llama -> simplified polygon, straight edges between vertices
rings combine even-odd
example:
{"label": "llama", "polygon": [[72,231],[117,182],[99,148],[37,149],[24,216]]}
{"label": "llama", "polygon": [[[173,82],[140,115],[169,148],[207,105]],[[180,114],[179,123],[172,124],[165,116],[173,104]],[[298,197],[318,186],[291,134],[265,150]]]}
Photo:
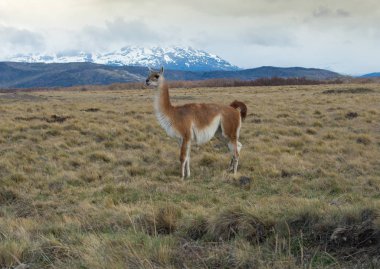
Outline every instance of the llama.
{"label": "llama", "polygon": [[198,144],[203,144],[212,139],[219,127],[221,127],[222,135],[229,140],[228,147],[231,153],[231,160],[228,170],[236,175],[238,165],[239,155],[242,145],[238,140],[242,120],[244,120],[247,114],[247,107],[243,102],[237,101],[232,102],[229,106],[210,103],[190,103],[179,106],[175,106],[171,104],[168,85],[164,78],[164,70],[163,67],[158,72],[150,70],[150,73],[146,80],[146,86],[157,86],[157,92],[154,101],[154,107],[156,116],[159,123],[170,137],[178,138],[180,141],[180,155],[181,171],[182,181],[185,177],[190,177],[190,154],[191,142],[194,141]]}

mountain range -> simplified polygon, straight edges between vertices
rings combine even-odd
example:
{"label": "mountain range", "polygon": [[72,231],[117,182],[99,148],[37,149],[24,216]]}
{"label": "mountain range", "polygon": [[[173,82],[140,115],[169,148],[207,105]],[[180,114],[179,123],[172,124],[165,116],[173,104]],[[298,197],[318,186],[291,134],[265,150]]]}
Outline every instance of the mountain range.
{"label": "mountain range", "polygon": [[156,68],[163,66],[167,69],[189,71],[209,71],[220,70],[229,71],[238,70],[239,68],[231,64],[225,60],[213,54],[200,50],[194,49],[190,47],[180,48],[182,47],[146,47],[128,46],[115,51],[104,53],[94,53],[79,51],[70,51],[48,54],[21,54],[11,57],[6,61],[16,62],[39,63],[60,63],[87,62],[115,66],[142,66]]}
{"label": "mountain range", "polygon": [[[166,71],[165,76],[170,80],[194,80],[219,79],[256,80],[254,79],[275,77],[284,78],[303,78],[321,80],[338,78],[344,76],[328,70],[312,68],[294,67],[283,68],[270,66],[248,69],[241,69],[216,55],[200,50],[189,47],[149,47],[127,46],[120,49],[105,53],[77,51],[69,51],[53,53],[20,54],[9,57],[6,62],[0,62],[0,88],[59,87],[85,85],[100,85],[114,83],[143,81],[148,73],[147,67],[156,68],[165,67]],[[359,77],[366,78],[380,77],[380,73],[370,73]]]}
{"label": "mountain range", "polygon": [[170,80],[194,80],[219,79],[256,80],[254,79],[275,77],[286,78],[302,78],[322,80],[342,77],[338,73],[321,69],[296,67],[284,68],[267,66],[250,69],[242,69],[213,54],[188,47],[183,48],[179,47],[146,47],[128,46],[115,51],[104,53],[94,53],[79,51],[70,51],[47,54],[20,54],[10,57],[7,62],[0,62],[0,88],[61,87],[84,85],[101,85],[115,83],[144,81],[148,73],[148,67],[154,68],[165,67],[165,77]]}
{"label": "mountain range", "polygon": [[[149,71],[147,67],[135,66],[123,66],[105,65],[85,62],[81,63],[28,63],[6,62],[0,62],[0,88],[22,88],[45,87],[64,87],[80,85],[102,85],[114,83],[131,82],[140,82],[144,81]],[[242,80],[254,80],[260,78],[266,78],[275,77],[288,78],[301,77],[320,80],[337,78],[342,77],[340,74],[326,70],[320,69],[296,67],[289,68],[269,67],[259,67],[259,68],[231,71],[192,71],[174,70],[166,69],[165,76],[168,80],[199,80],[223,78]]]}

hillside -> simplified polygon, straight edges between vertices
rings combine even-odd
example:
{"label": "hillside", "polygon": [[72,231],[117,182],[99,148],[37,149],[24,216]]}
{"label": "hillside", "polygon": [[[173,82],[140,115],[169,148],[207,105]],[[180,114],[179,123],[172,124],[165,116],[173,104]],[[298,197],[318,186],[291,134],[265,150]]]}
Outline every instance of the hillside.
{"label": "hillside", "polygon": [[380,72],[374,72],[376,73],[371,73],[360,76],[360,77],[365,78],[375,78],[380,77]]}
{"label": "hillside", "polygon": [[245,80],[251,80],[259,78],[268,78],[272,77],[289,78],[299,78],[304,77],[310,79],[320,79],[320,80],[336,78],[341,76],[340,74],[327,70],[322,69],[310,68],[294,67],[284,68],[268,66],[265,66],[257,68],[243,70],[236,72],[217,72],[219,71],[205,73],[203,78],[231,78]]}
{"label": "hillside", "polygon": [[[64,87],[80,85],[103,85],[122,82],[133,82],[144,81],[148,73],[147,67],[131,66],[115,66],[90,63],[53,63],[49,64],[41,63],[30,63],[0,62],[0,88],[20,88],[43,87]],[[231,71],[217,71],[199,72],[175,70],[166,70],[165,75],[168,80],[201,80],[217,78],[224,78],[242,80],[253,80],[259,78],[267,78],[274,77],[289,78],[293,77],[323,80],[341,77],[339,74],[327,70],[319,69],[311,69],[298,67],[290,68],[268,67],[261,67],[259,68]]]}
{"label": "hillside", "polygon": [[43,87],[65,87],[77,85],[98,85],[109,84],[119,82],[132,82],[144,80],[147,73],[147,68],[126,66],[112,66],[89,63],[69,63],[65,64],[57,63],[48,64],[40,63],[28,63],[0,62],[0,88],[20,88]]}

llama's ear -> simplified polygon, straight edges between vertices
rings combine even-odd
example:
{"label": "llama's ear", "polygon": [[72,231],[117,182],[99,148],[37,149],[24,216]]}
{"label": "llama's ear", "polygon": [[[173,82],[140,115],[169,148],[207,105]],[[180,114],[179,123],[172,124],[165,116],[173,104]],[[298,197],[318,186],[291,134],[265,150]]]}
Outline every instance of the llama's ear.
{"label": "llama's ear", "polygon": [[164,72],[164,68],[162,66],[160,72],[162,75]]}

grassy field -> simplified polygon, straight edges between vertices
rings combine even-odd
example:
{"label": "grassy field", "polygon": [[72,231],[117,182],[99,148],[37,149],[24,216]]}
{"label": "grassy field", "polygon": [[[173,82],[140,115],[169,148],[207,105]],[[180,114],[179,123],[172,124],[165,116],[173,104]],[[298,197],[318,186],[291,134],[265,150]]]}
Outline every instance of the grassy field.
{"label": "grassy field", "polygon": [[225,141],[217,138],[202,146],[192,148],[192,177],[180,182],[179,143],[168,137],[158,124],[153,113],[153,90],[97,91],[54,91],[27,93],[0,93],[0,268],[14,268],[21,262],[32,268],[380,268],[380,88],[380,84],[344,84],[339,85],[179,89],[171,89],[172,103],[179,104],[190,102],[216,102],[228,104],[237,98],[248,105],[248,116],[241,129],[242,150],[238,177],[234,177],[225,172],[230,160]]}

